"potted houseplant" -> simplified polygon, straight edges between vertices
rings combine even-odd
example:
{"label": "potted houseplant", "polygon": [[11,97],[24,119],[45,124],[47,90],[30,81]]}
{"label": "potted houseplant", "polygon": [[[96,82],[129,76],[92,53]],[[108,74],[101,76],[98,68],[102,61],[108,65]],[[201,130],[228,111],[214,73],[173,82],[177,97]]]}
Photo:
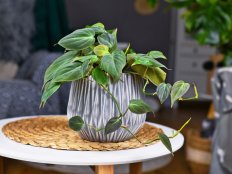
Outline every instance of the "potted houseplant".
{"label": "potted houseplant", "polygon": [[[67,112],[69,119],[69,126],[74,130],[79,132],[81,137],[90,141],[109,142],[117,142],[126,140],[134,136],[145,122],[146,113],[152,111],[149,105],[143,101],[144,94],[153,95],[157,95],[162,104],[170,95],[172,107],[176,100],[185,100],[181,97],[190,89],[190,84],[183,81],[178,81],[172,85],[165,82],[166,74],[163,69],[168,69],[157,60],[167,58],[159,51],[151,51],[146,54],[139,54],[131,51],[129,47],[124,51],[120,50],[117,46],[117,29],[110,30],[106,30],[102,23],[98,23],[82,29],[79,29],[61,39],[58,44],[66,50],[64,54],[53,62],[46,71],[44,79],[43,93],[41,103],[42,107],[52,94],[56,92],[63,83],[72,82]],[[159,138],[171,152],[169,139],[165,134],[160,134]],[[146,93],[146,86],[149,82],[157,86],[155,93]],[[194,87],[196,94],[195,99],[197,96],[197,92],[195,86]],[[146,83],[142,82],[144,78]]]}

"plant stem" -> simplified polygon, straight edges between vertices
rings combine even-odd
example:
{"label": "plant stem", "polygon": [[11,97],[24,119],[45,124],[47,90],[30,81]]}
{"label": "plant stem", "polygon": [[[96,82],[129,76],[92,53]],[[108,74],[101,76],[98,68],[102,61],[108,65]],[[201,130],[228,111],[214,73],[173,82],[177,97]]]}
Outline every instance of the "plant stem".
{"label": "plant stem", "polygon": [[102,86],[102,87],[108,94],[109,95],[110,95],[116,106],[120,114],[120,117],[124,115],[123,114],[120,108],[119,104],[117,100],[114,96],[106,87]]}
{"label": "plant stem", "polygon": [[179,98],[180,101],[190,100],[194,99],[198,99],[199,95],[198,96],[198,91],[195,84],[193,82],[195,96],[194,97],[186,98]]}
{"label": "plant stem", "polygon": [[128,107],[125,112],[121,115],[118,117],[122,117],[121,118],[125,116],[129,109]]}
{"label": "plant stem", "polygon": [[121,126],[121,128],[125,129],[127,131],[138,141],[142,144],[143,144],[130,130],[125,126]]}
{"label": "plant stem", "polygon": [[154,93],[147,93],[146,91],[146,87],[149,83],[149,81],[147,79],[146,82],[143,88],[143,90],[142,90],[145,95],[153,96],[157,94],[156,92]]}

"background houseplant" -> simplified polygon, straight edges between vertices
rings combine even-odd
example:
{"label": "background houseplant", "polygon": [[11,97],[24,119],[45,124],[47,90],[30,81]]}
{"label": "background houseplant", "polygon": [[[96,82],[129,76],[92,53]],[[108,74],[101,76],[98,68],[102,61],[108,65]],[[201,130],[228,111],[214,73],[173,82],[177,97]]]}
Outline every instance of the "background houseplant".
{"label": "background houseplant", "polygon": [[218,51],[220,53],[224,55],[224,61],[225,65],[232,65],[232,10],[231,12],[232,6],[232,0],[165,0],[172,6],[178,8],[184,8],[185,10],[183,14],[183,17],[185,21],[186,31],[190,33],[197,41],[199,43],[203,45],[209,45],[215,47]]}
{"label": "background houseplant", "polygon": [[[81,134],[87,134],[81,130],[90,129],[102,136],[109,136],[110,134],[114,134],[121,129],[126,130],[122,133],[124,134],[129,132],[130,136],[125,138],[127,139],[134,135],[138,130],[133,131],[130,129],[136,126],[141,127],[145,120],[144,120],[138,125],[133,125],[133,122],[127,122],[127,125],[123,124],[131,114],[138,114],[136,117],[151,111],[150,107],[142,100],[133,98],[128,102],[125,110],[121,110],[122,101],[118,101],[110,87],[112,85],[116,85],[120,83],[126,83],[124,77],[129,75],[129,77],[134,76],[145,79],[146,81],[142,90],[144,94],[151,95],[157,95],[162,104],[170,95],[172,107],[176,100],[186,100],[181,97],[190,89],[190,84],[183,81],[178,81],[173,84],[165,83],[166,75],[165,71],[162,69],[168,69],[157,59],[167,59],[160,51],[151,51],[146,54],[143,54],[132,52],[129,47],[124,51],[117,48],[117,29],[110,30],[106,30],[103,24],[99,23],[82,29],[77,30],[63,38],[57,43],[65,48],[66,52],[52,63],[45,73],[42,99],[41,106],[45,106],[44,105],[51,95],[55,93],[63,83],[72,82],[70,97],[74,99],[69,101],[70,104],[74,103],[78,96],[79,95],[89,96],[87,100],[95,100],[97,95],[88,95],[91,91],[87,92],[84,83],[92,84],[92,80],[104,91],[103,100],[107,100],[108,97],[113,101],[114,106],[117,110],[118,115],[99,115],[91,119],[86,120],[84,116],[80,115],[71,115],[72,118],[69,121],[69,125],[73,130],[80,131]],[[171,145],[167,136],[163,134],[159,134],[159,138],[164,144],[171,152]],[[76,89],[75,84],[81,80],[82,92],[76,96],[72,89],[72,88]],[[150,82],[157,86],[153,93],[146,93],[146,87]],[[99,127],[96,127],[95,123],[104,121],[101,120],[106,120],[106,123]],[[197,98],[197,93],[195,85],[194,87],[196,96],[192,98]],[[79,102],[82,106],[86,104],[86,99],[83,103]],[[78,114],[80,108],[74,107]],[[95,103],[91,103],[100,107],[99,103]],[[111,140],[109,141],[118,141],[122,139]],[[95,86],[92,91],[97,91]],[[127,91],[121,95],[127,94],[129,92]],[[178,133],[178,132],[172,136],[175,137]],[[88,117],[93,117],[92,115],[88,115]],[[131,89],[127,87],[126,90]],[[82,135],[83,138],[87,136]],[[99,140],[102,141],[101,137]]]}

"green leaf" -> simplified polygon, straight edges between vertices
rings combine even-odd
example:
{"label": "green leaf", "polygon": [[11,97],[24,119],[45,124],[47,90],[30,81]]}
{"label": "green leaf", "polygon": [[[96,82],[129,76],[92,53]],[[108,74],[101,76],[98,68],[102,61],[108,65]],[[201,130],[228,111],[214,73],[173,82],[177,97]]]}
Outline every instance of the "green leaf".
{"label": "green leaf", "polygon": [[166,77],[166,73],[160,68],[149,68],[143,65],[135,65],[131,67],[132,69],[144,78],[147,79],[157,86],[161,83],[163,83],[165,81]]}
{"label": "green leaf", "polygon": [[93,55],[94,54],[93,49],[95,47],[92,46],[81,50],[81,55],[88,56],[89,55]]}
{"label": "green leaf", "polygon": [[156,60],[154,59],[149,58],[151,57],[144,55],[146,56],[136,56],[135,60],[133,64],[130,66],[139,65],[143,65],[147,67],[153,68],[162,67],[166,68],[165,66]]}
{"label": "green leaf", "polygon": [[156,92],[159,99],[161,103],[161,104],[167,99],[170,94],[172,86],[170,85],[172,84],[166,83],[168,84],[164,83],[161,83],[157,88]]}
{"label": "green leaf", "polygon": [[155,8],[157,4],[157,0],[147,0],[148,3],[151,8]]}
{"label": "green leaf", "polygon": [[89,47],[95,43],[95,33],[93,29],[89,28],[83,28],[85,29],[80,29],[75,31],[61,39],[58,43],[60,45],[66,49],[69,50],[81,50]]}
{"label": "green leaf", "polygon": [[55,82],[69,82],[78,80],[85,77],[89,71],[91,67],[92,66],[89,66],[90,61],[88,60],[87,60],[82,63],[82,64],[78,62],[73,62],[71,65],[64,68],[57,72],[58,73],[53,76],[55,76],[53,80]]}
{"label": "green leaf", "polygon": [[92,64],[98,61],[99,60],[97,56],[95,55],[90,55],[86,56],[79,56],[73,59],[73,61],[79,61],[83,63],[84,62],[88,60],[91,62],[89,63],[93,63]]}
{"label": "green leaf", "polygon": [[172,146],[168,137],[164,134],[163,133],[159,133],[158,135],[160,140],[161,140],[161,141],[169,151],[173,154],[172,147]]}
{"label": "green leaf", "polygon": [[99,27],[103,29],[105,28],[104,24],[100,22],[97,23],[92,25],[91,27]]}
{"label": "green leaf", "polygon": [[108,46],[110,48],[112,48],[114,45],[116,41],[115,40],[114,36],[112,34],[108,33],[104,33],[100,35],[97,37],[97,39],[99,43],[100,44]]}
{"label": "green leaf", "polygon": [[100,63],[100,68],[111,75],[115,81],[119,80],[122,73],[122,70],[126,64],[126,58],[124,53],[123,52],[123,51],[116,49],[112,54],[108,54],[104,56],[103,57]]}
{"label": "green leaf", "polygon": [[188,83],[183,82],[185,81],[178,81],[176,82],[175,82],[171,90],[171,108],[174,105],[175,101],[179,99],[187,92],[190,87],[190,84]]}
{"label": "green leaf", "polygon": [[95,49],[93,50],[96,55],[101,57],[107,54],[109,54],[109,48],[105,45],[99,45],[93,48]]}
{"label": "green leaf", "polygon": [[112,29],[114,30],[108,31],[111,35],[112,33],[112,35],[114,38],[115,43],[114,44],[112,48],[110,49],[114,51],[116,48],[117,50],[117,29]]}
{"label": "green leaf", "polygon": [[204,5],[209,1],[207,0],[196,0],[196,2],[202,5]]}
{"label": "green leaf", "polygon": [[143,100],[139,100],[133,99],[131,101],[130,99],[129,106],[130,107],[128,107],[131,112],[138,114],[143,114],[148,112],[152,112],[152,110],[148,104],[146,104]]}
{"label": "green leaf", "polygon": [[68,52],[67,52],[55,60],[47,69],[45,73],[44,80],[44,85],[53,78],[54,75],[59,68],[60,67],[64,65],[66,65],[70,63],[71,63],[78,53],[78,51],[70,51]]}
{"label": "green leaf", "polygon": [[167,59],[165,55],[160,51],[151,51],[147,54],[150,58],[157,59],[158,58]]}
{"label": "green leaf", "polygon": [[95,33],[100,34],[106,32],[105,29],[105,28],[104,24],[103,24],[99,22],[93,25],[88,27],[88,28],[92,28],[95,32]]}
{"label": "green leaf", "polygon": [[50,82],[49,82],[45,85],[42,96],[41,101],[41,106],[44,106],[47,100],[60,88],[61,84],[62,83],[56,83],[52,81]]}
{"label": "green leaf", "polygon": [[69,119],[69,126],[72,130],[76,131],[80,131],[84,126],[84,122],[82,118],[79,116],[75,116]]}
{"label": "green leaf", "polygon": [[110,119],[107,123],[105,127],[105,133],[106,135],[111,133],[117,130],[121,127],[122,123],[122,121],[120,117],[114,117]]}
{"label": "green leaf", "polygon": [[109,82],[109,80],[105,72],[98,67],[96,67],[92,72],[92,76],[93,78],[99,85],[108,86]]}

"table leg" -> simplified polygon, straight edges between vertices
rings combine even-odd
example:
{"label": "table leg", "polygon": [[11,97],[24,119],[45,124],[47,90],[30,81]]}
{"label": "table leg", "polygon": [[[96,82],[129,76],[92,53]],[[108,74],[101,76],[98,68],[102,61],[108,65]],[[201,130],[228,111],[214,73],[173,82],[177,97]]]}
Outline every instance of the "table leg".
{"label": "table leg", "polygon": [[98,174],[114,174],[114,166],[112,165],[101,165],[99,166],[95,166],[95,173]]}
{"label": "table leg", "polygon": [[142,162],[137,162],[139,163],[131,163],[129,167],[129,170],[130,174],[142,174]]}
{"label": "table leg", "polygon": [[4,174],[4,158],[0,156],[0,174]]}

